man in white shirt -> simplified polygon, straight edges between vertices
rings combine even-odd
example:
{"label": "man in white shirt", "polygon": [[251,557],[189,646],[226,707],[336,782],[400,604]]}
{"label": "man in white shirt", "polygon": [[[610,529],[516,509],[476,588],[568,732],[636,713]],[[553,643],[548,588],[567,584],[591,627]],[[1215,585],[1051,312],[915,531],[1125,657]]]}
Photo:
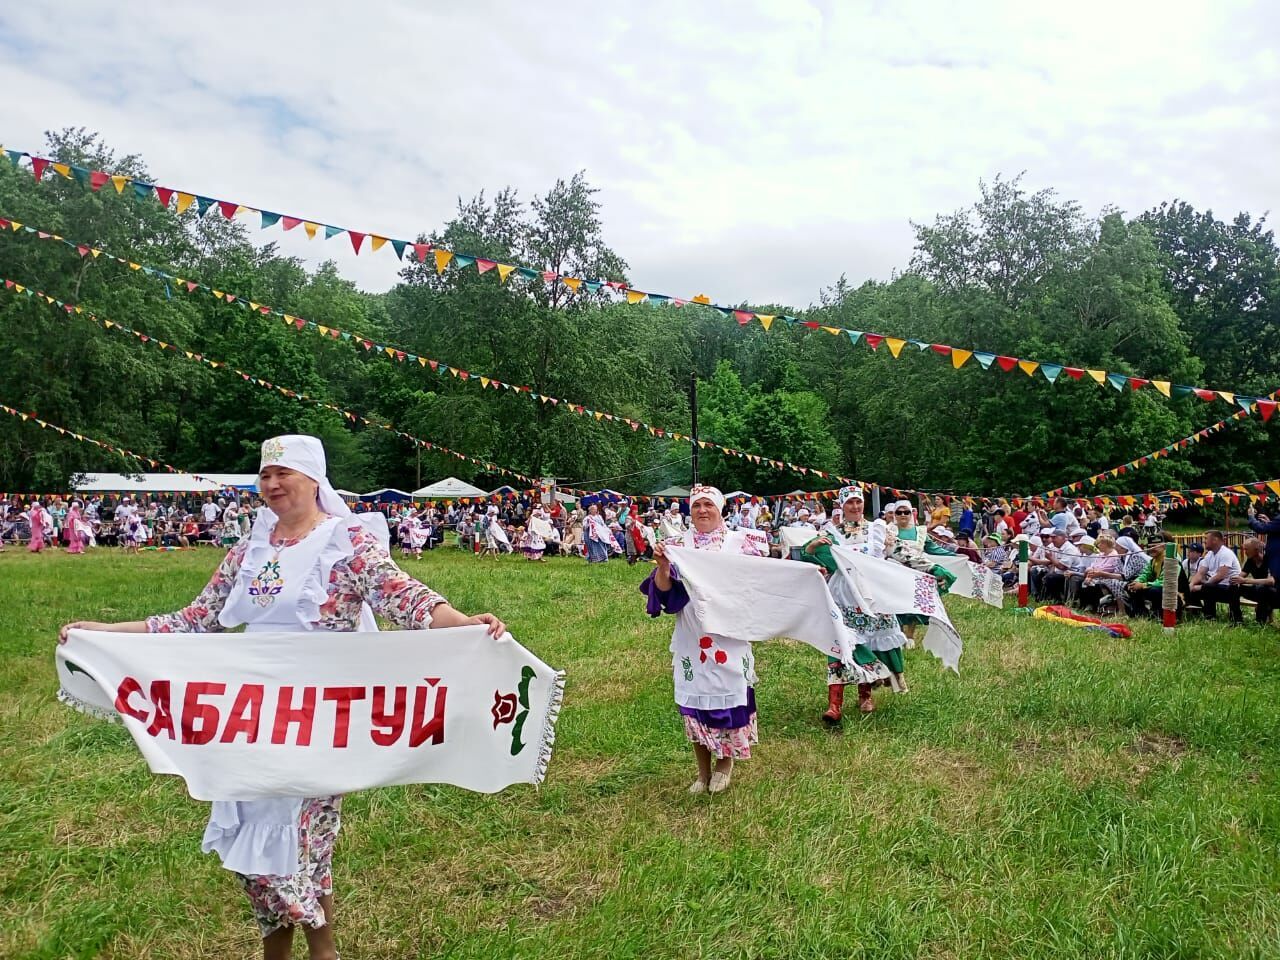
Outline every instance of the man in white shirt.
{"label": "man in white shirt", "polygon": [[1239,561],[1234,552],[1225,545],[1225,533],[1212,529],[1206,533],[1205,552],[1191,580],[1190,592],[1202,600],[1204,619],[1216,620],[1217,603],[1221,601],[1228,604],[1232,624],[1241,624],[1243,620],[1240,604],[1239,586],[1231,581],[1241,570]]}
{"label": "man in white shirt", "polygon": [[214,503],[212,496],[209,496],[201,507],[201,515],[205,524],[213,524],[218,520],[220,513],[218,505]]}
{"label": "man in white shirt", "polygon": [[1037,552],[1041,559],[1034,572],[1038,573],[1039,589],[1036,597],[1047,600],[1061,600],[1065,595],[1066,578],[1075,571],[1075,564],[1080,555],[1079,549],[1069,541],[1063,532],[1056,529],[1050,535],[1050,542]]}

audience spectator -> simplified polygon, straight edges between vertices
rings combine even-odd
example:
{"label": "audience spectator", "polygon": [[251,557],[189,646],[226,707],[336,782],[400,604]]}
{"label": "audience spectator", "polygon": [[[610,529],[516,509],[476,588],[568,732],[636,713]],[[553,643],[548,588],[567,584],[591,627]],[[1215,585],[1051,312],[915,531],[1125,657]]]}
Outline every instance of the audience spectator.
{"label": "audience spectator", "polygon": [[1240,563],[1234,552],[1225,545],[1225,535],[1222,531],[1212,530],[1206,533],[1204,555],[1191,578],[1190,591],[1201,600],[1204,619],[1217,619],[1217,603],[1227,602],[1232,625],[1243,621],[1240,605],[1240,587],[1231,581],[1240,571]]}

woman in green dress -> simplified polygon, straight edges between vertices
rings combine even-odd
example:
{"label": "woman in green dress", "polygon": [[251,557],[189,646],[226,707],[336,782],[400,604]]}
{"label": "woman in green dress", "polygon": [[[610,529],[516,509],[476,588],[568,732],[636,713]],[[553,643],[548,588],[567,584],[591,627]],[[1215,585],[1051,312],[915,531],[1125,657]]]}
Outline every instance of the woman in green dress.
{"label": "woman in green dress", "polygon": [[[938,547],[916,523],[912,506],[908,500],[900,500],[893,507],[894,526],[890,528],[886,541],[885,558],[898,562],[915,570],[932,575],[937,579],[939,594],[944,596],[956,580],[955,574],[930,560],[929,555],[946,554],[950,552]],[[908,639],[914,639],[916,627],[929,624],[929,617],[916,614],[902,614],[897,617]]]}

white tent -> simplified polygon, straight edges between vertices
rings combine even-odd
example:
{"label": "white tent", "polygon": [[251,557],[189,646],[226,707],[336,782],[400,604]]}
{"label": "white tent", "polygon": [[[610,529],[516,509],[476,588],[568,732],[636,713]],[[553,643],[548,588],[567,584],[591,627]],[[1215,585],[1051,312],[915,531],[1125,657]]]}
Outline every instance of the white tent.
{"label": "white tent", "polygon": [[230,487],[256,491],[257,474],[202,473],[198,475],[175,473],[155,473],[133,474],[105,473],[81,475],[73,487],[78,492],[109,492],[145,494],[215,492]]}
{"label": "white tent", "polygon": [[485,491],[470,484],[453,477],[446,478],[413,491],[412,496],[416,499],[451,499],[481,497],[487,496]]}

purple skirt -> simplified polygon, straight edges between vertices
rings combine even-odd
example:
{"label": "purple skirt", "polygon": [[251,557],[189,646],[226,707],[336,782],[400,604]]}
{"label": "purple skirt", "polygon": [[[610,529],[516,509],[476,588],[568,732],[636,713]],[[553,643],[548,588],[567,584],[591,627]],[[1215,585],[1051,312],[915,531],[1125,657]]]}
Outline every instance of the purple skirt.
{"label": "purple skirt", "polygon": [[756,701],[753,687],[748,687],[746,705],[714,710],[707,710],[677,705],[680,715],[696,719],[706,727],[716,729],[734,729],[748,726],[751,718],[756,712]]}

